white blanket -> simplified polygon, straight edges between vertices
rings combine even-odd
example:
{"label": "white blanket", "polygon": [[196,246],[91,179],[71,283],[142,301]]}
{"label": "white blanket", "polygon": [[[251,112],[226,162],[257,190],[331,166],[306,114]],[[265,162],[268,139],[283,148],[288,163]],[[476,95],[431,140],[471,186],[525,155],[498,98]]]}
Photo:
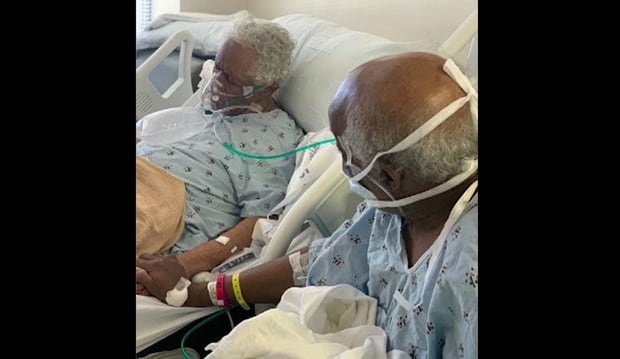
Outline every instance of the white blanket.
{"label": "white blanket", "polygon": [[233,21],[238,19],[249,18],[253,16],[246,10],[241,10],[231,14],[216,14],[193,12],[169,13],[160,15],[145,28],[145,31],[156,29],[175,21],[196,22],[225,21]]}
{"label": "white blanket", "polygon": [[177,31],[188,30],[193,37],[193,54],[203,57],[210,57],[215,55],[219,47],[226,39],[233,26],[234,20],[240,20],[252,16],[246,11],[240,11],[236,13],[228,15],[217,15],[207,14],[199,15],[195,13],[167,14],[162,15],[156,19],[143,31],[137,34],[136,39],[136,50],[140,50],[152,48],[157,48],[161,45],[171,36]]}
{"label": "white blanket", "polygon": [[290,288],[284,294],[277,308],[268,310],[257,316],[242,322],[218,342],[209,344],[205,349],[213,351],[205,358],[211,359],[228,358],[296,358],[381,359],[409,358],[409,355],[401,351],[386,352],[387,337],[382,329],[374,325],[376,313],[376,300],[347,285],[319,287]]}

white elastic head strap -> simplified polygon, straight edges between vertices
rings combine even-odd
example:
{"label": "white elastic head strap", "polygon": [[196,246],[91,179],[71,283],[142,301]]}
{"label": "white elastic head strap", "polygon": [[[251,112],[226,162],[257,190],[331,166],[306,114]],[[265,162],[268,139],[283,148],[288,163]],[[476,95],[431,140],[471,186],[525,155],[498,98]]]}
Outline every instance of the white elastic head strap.
{"label": "white elastic head strap", "polygon": [[213,75],[215,85],[216,84],[217,85],[215,94],[219,95],[223,95],[231,98],[238,97],[247,96],[253,93],[255,87],[253,86],[241,86],[243,91],[244,92],[240,95],[236,95],[230,94],[221,90],[224,86],[220,81],[215,78],[217,76]]}
{"label": "white elastic head strap", "polygon": [[466,93],[466,97],[470,99],[470,109],[472,116],[476,133],[478,130],[478,96],[477,92],[467,77],[463,74],[455,63],[452,59],[448,59],[444,64],[443,69]]}
{"label": "white elastic head strap", "polygon": [[376,208],[387,208],[402,207],[436,195],[444,192],[458,185],[464,181],[477,171],[478,167],[478,160],[473,160],[469,164],[469,166],[466,170],[451,178],[447,181],[430,189],[411,196],[396,200],[389,200],[385,201],[377,200],[366,200],[368,206]]}
{"label": "white elastic head strap", "polygon": [[443,68],[448,74],[466,92],[466,96],[460,98],[454,101],[440,111],[427,121],[421,126],[389,150],[378,152],[368,166],[361,172],[350,179],[357,182],[369,173],[377,159],[383,155],[402,151],[409,147],[434,129],[453,114],[471,99],[475,99],[470,106],[474,120],[474,125],[477,132],[477,93],[467,78],[462,74],[460,70],[452,60],[448,59],[444,65]]}

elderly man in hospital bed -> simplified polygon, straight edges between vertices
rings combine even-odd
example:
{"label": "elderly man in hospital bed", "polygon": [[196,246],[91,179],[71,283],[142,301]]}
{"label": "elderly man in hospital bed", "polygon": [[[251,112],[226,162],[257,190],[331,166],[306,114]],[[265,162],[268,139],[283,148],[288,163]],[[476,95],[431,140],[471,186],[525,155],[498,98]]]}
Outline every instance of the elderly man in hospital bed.
{"label": "elderly man in hospital bed", "polygon": [[256,157],[262,155],[275,155],[295,149],[304,133],[289,114],[280,108],[272,95],[289,71],[294,43],[286,29],[275,23],[245,19],[236,23],[229,38],[222,44],[216,58],[212,76],[203,79],[200,91],[200,102],[195,106],[167,109],[145,116],[140,123],[142,139],[136,146],[137,183],[136,204],[136,256],[161,253],[178,254],[173,257],[183,264],[186,276],[213,268],[237,251],[249,246],[254,225],[258,218],[267,216],[282,199],[295,166],[295,156],[286,156],[268,161],[240,156],[233,151]]}
{"label": "elderly man in hospital bed", "polygon": [[453,61],[431,53],[413,52],[378,58],[355,68],[341,84],[329,109],[330,126],[343,160],[342,168],[348,177],[351,188],[365,198],[352,218],[344,222],[330,237],[313,241],[308,248],[233,275],[219,274],[214,282],[190,285],[182,290],[175,286],[184,280],[181,266],[172,259],[161,260],[139,259],[138,264],[145,270],[137,273],[137,280],[160,300],[182,291],[187,295],[178,306],[228,306],[281,301],[278,306],[240,324],[221,340],[208,346],[212,352],[208,358],[256,357],[268,352],[300,358],[343,355],[347,357],[404,358],[477,357],[478,314],[477,155],[477,92]]}

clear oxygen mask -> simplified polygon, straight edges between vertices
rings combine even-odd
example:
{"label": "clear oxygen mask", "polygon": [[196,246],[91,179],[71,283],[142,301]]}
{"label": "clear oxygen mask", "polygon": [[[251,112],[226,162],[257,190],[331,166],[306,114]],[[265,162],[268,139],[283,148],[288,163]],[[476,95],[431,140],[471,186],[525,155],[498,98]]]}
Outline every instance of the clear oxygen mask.
{"label": "clear oxygen mask", "polygon": [[225,114],[228,110],[243,108],[251,110],[255,112],[262,112],[260,106],[253,104],[247,105],[243,103],[249,99],[268,86],[269,85],[241,86],[242,92],[241,94],[233,94],[226,92],[224,84],[216,78],[217,76],[214,72],[210,77],[204,86],[201,87],[200,92],[200,103],[206,114],[219,112]]}

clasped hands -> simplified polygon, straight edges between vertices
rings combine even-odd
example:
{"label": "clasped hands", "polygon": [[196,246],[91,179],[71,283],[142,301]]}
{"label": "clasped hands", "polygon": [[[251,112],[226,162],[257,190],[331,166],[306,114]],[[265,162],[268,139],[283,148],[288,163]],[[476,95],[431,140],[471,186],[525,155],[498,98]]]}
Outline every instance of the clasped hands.
{"label": "clasped hands", "polygon": [[136,294],[154,296],[165,303],[166,293],[175,286],[181,277],[189,278],[187,271],[179,261],[175,255],[155,255],[146,253],[140,255],[136,261]]}

